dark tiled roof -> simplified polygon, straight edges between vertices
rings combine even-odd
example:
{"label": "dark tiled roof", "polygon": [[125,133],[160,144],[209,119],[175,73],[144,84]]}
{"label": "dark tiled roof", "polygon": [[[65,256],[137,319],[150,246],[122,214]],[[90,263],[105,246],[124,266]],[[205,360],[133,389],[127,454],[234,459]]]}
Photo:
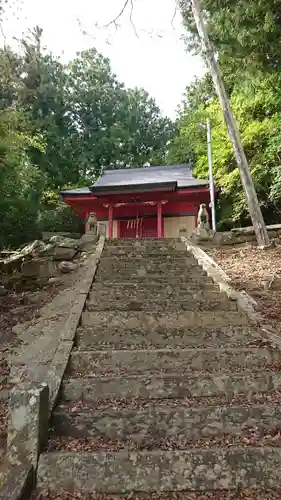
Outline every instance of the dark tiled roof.
{"label": "dark tiled roof", "polygon": [[91,190],[94,194],[97,187],[97,192],[106,191],[106,189],[122,187],[137,186],[157,186],[157,184],[174,183],[179,188],[203,187],[209,184],[208,180],[195,179],[193,173],[191,166],[187,164],[180,164],[182,165],[152,166],[139,168],[110,170],[105,170],[95,183],[94,185],[89,188],[81,188],[62,192],[62,194],[90,194]]}
{"label": "dark tiled roof", "polygon": [[90,195],[91,193],[90,189],[87,187],[82,187],[84,188],[79,188],[68,190],[61,191],[61,194],[64,195],[71,194],[75,194],[80,195],[78,194],[85,195]]}

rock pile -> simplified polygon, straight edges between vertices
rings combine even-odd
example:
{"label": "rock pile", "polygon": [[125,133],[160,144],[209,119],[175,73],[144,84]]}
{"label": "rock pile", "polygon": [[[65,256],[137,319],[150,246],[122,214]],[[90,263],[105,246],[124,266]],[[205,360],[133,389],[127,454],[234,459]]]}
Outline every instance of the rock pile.
{"label": "rock pile", "polygon": [[23,277],[28,278],[48,278],[57,276],[60,272],[63,273],[71,272],[77,268],[77,263],[71,261],[79,256],[81,249],[81,240],[74,239],[57,235],[52,237],[47,244],[40,240],[36,240],[23,248],[13,252],[4,252],[0,254],[0,271],[6,274],[14,273],[15,271],[20,272]]}

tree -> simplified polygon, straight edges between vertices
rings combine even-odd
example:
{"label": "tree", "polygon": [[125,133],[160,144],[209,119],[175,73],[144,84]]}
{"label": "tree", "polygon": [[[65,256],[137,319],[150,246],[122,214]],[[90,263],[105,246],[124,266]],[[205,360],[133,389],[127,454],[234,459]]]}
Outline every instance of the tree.
{"label": "tree", "polygon": [[269,239],[263,217],[260,207],[245,153],[236,122],[230,106],[229,101],[221,75],[219,64],[215,56],[205,25],[201,8],[200,0],[191,0],[191,6],[199,37],[202,53],[212,78],[224,116],[230,139],[238,166],[239,172],[254,230],[256,235],[257,241],[260,246],[265,246],[269,244]]}
{"label": "tree", "polygon": [[71,117],[77,128],[76,143],[76,160],[80,166],[82,175],[98,175],[102,167],[120,167],[140,166],[147,162],[151,162],[155,156],[164,157],[167,143],[173,135],[175,130],[171,120],[162,117],[159,108],[144,89],[125,89],[123,84],[120,84],[111,70],[109,61],[98,53],[94,48],[80,54],[70,65],[67,86],[68,104],[71,111]]}
{"label": "tree", "polygon": [[[215,48],[219,51],[221,64],[231,68],[234,74],[241,74],[242,70],[247,72],[259,69],[266,70],[274,70],[279,68],[281,57],[281,0],[270,0],[266,2],[259,0],[252,2],[244,0],[202,0],[202,8],[205,14],[206,29]],[[191,10],[187,8],[189,2],[185,0],[180,0],[185,24],[187,28],[187,42],[190,50],[198,49],[198,41],[195,23]]]}
{"label": "tree", "polygon": [[[242,140],[262,209],[268,223],[279,222],[281,211],[281,144],[280,140],[281,132],[280,94],[281,82],[279,74],[265,74],[262,80],[258,77],[252,78],[250,82],[245,80],[236,85],[231,95],[230,104],[238,121]],[[219,199],[221,228],[227,228],[232,226],[249,223],[247,208],[237,167],[218,100],[210,93],[209,98],[203,103],[207,90],[203,79],[200,84],[195,82],[187,89],[185,102],[178,119],[179,136],[173,139],[169,147],[168,157],[170,162],[182,162],[191,157],[194,158],[195,170],[198,177],[205,179],[208,175],[208,164],[205,131],[198,127],[198,123],[205,122],[208,117],[212,120],[213,166],[216,184],[223,189]],[[196,106],[190,95],[190,90],[193,95],[196,86]],[[199,93],[202,92],[202,100]]]}
{"label": "tree", "polygon": [[166,117],[162,117],[160,110],[155,101],[144,89],[128,89],[127,94],[126,117],[124,125],[126,136],[122,146],[121,156],[124,156],[123,164],[126,166],[143,165],[146,163],[159,164],[165,163],[167,148],[168,143],[175,134],[175,127],[171,120]]}
{"label": "tree", "polygon": [[34,148],[42,149],[44,147],[36,137],[29,135],[28,130],[23,131],[22,118],[19,111],[10,110],[0,111],[0,247],[6,244],[12,244],[16,245],[33,237],[36,235],[36,224],[41,192],[45,185],[45,178],[37,167],[31,164],[27,152],[30,146]]}
{"label": "tree", "polygon": [[163,162],[166,157],[168,143],[175,133],[175,127],[169,119],[162,117],[159,109],[152,98],[142,89],[125,89],[112,72],[109,61],[94,49],[83,52],[67,65],[63,65],[60,61],[42,47],[42,30],[36,26],[22,42],[22,52],[16,53],[7,46],[0,51],[0,112],[1,126],[0,137],[1,163],[0,182],[2,179],[0,209],[2,218],[0,226],[0,245],[18,242],[37,234],[43,223],[57,227],[72,223],[66,208],[59,204],[52,210],[46,200],[46,193],[58,192],[60,188],[91,184],[103,167],[129,167],[155,161]]}

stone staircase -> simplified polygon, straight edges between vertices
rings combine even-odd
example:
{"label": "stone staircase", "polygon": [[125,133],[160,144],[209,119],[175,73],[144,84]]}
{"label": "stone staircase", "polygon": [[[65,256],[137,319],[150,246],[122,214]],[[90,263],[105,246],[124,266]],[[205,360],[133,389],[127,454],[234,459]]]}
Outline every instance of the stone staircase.
{"label": "stone staircase", "polygon": [[[81,494],[80,499],[90,493],[121,494],[164,492],[194,491],[192,499],[225,498],[224,491],[257,488],[266,490],[281,487],[281,435],[281,393],[280,353],[261,340],[235,302],[226,298],[188,252],[180,240],[111,240],[106,242],[97,273],[76,337],[76,348],[72,353],[68,371],[63,382],[60,401],[53,416],[52,432],[47,449],[40,457],[38,472],[38,490],[50,490],[51,495],[64,491]],[[239,498],[279,498],[265,494],[260,497],[239,496]],[[213,492],[216,496],[202,496],[196,491]]]}

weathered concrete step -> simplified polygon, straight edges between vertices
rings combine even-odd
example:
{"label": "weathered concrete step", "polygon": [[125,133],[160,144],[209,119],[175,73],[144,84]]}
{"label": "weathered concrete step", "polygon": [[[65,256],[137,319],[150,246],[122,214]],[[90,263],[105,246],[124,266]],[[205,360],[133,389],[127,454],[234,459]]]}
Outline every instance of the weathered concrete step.
{"label": "weathered concrete step", "polygon": [[221,396],[237,394],[246,394],[249,392],[262,393],[272,389],[280,390],[281,386],[281,372],[265,372],[263,373],[235,373],[231,374],[219,373],[214,373],[210,375],[201,372],[193,375],[166,374],[146,376],[136,375],[115,376],[111,377],[83,378],[72,378],[64,380],[62,386],[62,396],[65,401],[83,400],[86,401],[100,401],[113,398],[120,399],[134,398],[147,399],[180,398],[190,397]]}
{"label": "weathered concrete step", "polygon": [[120,262],[126,264],[130,263],[143,264],[143,263],[157,265],[157,264],[161,265],[166,263],[169,264],[176,264],[177,262],[181,265],[189,266],[194,267],[199,265],[197,259],[190,253],[184,252],[186,253],[175,252],[166,254],[153,251],[148,252],[143,252],[137,253],[137,252],[119,255],[108,255],[108,256],[103,253],[102,254],[100,261],[101,264],[110,266]]}
{"label": "weathered concrete step", "polygon": [[187,251],[186,247],[181,243],[177,243],[175,247],[166,245],[143,245],[138,247],[134,247],[131,245],[127,245],[117,246],[119,245],[105,246],[105,247],[102,253],[102,258],[107,257],[128,257],[132,258],[141,256],[149,258],[149,257],[172,256],[177,256],[181,257],[186,256],[192,256]]}
{"label": "weathered concrete step", "polygon": [[160,251],[156,249],[155,250],[147,251],[144,249],[141,251],[136,251],[134,250],[122,253],[118,253],[111,255],[103,252],[101,258],[101,262],[105,265],[112,265],[113,263],[120,262],[125,264],[130,262],[138,264],[146,263],[155,265],[159,264],[160,265],[166,262],[171,265],[173,265],[178,262],[182,265],[193,267],[195,267],[199,265],[197,260],[192,254],[188,254],[185,250],[185,253],[167,249],[167,252]]}
{"label": "weathered concrete step", "polygon": [[126,283],[130,282],[136,285],[146,287],[148,283],[154,283],[158,285],[182,286],[186,286],[191,288],[194,290],[217,290],[219,289],[218,285],[214,284],[213,280],[209,277],[207,275],[203,277],[196,277],[185,274],[173,273],[175,274],[168,273],[168,276],[164,273],[151,274],[143,273],[143,275],[132,275],[129,273],[124,274],[122,273],[109,273],[103,277],[97,274],[95,277],[94,284],[104,284],[105,287],[112,285],[118,286],[120,284],[124,285]]}
{"label": "weathered concrete step", "polygon": [[200,311],[215,310],[222,311],[237,311],[238,309],[236,301],[227,300],[222,296],[217,299],[208,299],[205,297],[187,297],[183,298],[163,295],[155,298],[152,292],[151,297],[145,296],[141,296],[128,298],[117,296],[116,298],[104,297],[99,297],[98,293],[92,293],[86,304],[86,309],[89,311],[141,311],[195,311],[193,310]]}
{"label": "weathered concrete step", "polygon": [[91,375],[125,370],[130,373],[143,373],[146,371],[161,370],[181,372],[181,370],[195,371],[218,372],[224,370],[235,371],[242,367],[251,370],[257,370],[281,361],[281,352],[278,350],[271,350],[264,348],[255,348],[241,349],[233,348],[231,349],[175,349],[143,350],[89,351],[77,350],[71,353],[69,368],[72,374],[76,373]]}
{"label": "weathered concrete step", "polygon": [[97,328],[103,328],[107,331],[111,329],[120,330],[125,329],[133,331],[153,330],[160,331],[170,331],[171,335],[177,330],[183,330],[192,327],[223,327],[231,325],[240,326],[248,324],[248,319],[246,315],[235,311],[226,313],[225,311],[205,311],[171,312],[168,314],[137,312],[121,312],[115,311],[111,312],[95,311],[97,312],[84,311],[82,315],[82,326],[91,326]]}
{"label": "weathered concrete step", "polygon": [[117,280],[122,281],[128,280],[133,278],[135,280],[146,278],[152,280],[156,280],[165,278],[166,283],[170,281],[170,277],[177,278],[184,278],[189,283],[197,282],[199,286],[203,285],[205,283],[212,283],[212,279],[206,275],[203,271],[196,268],[194,272],[191,272],[190,268],[185,268],[181,269],[177,267],[170,268],[166,267],[149,269],[141,266],[139,267],[118,269],[108,268],[99,268],[94,281],[112,280],[113,282]]}
{"label": "weathered concrete step", "polygon": [[[204,500],[280,500],[281,496],[281,492],[280,488],[258,488],[255,487],[251,488],[239,488],[239,490],[230,492],[226,490],[216,490],[205,492],[203,496]],[[202,500],[202,491],[184,492],[164,492],[159,491],[153,493],[153,500]],[[130,496],[130,500],[147,500],[147,493],[132,493]],[[48,494],[48,500],[60,500],[63,498],[67,498],[67,493],[62,491],[59,498],[56,493]],[[124,500],[124,495],[120,494],[114,494],[114,500]],[[112,500],[112,495],[103,493],[103,500]],[[100,494],[92,494],[90,500],[100,500]],[[89,495],[84,495],[79,497],[79,500],[89,500]],[[42,496],[37,496],[34,500],[40,500]]]}
{"label": "weathered concrete step", "polygon": [[197,347],[201,346],[208,347],[241,347],[256,339],[256,329],[248,327],[200,328],[189,328],[179,325],[175,325],[170,329],[163,323],[158,323],[149,321],[142,324],[128,321],[126,326],[123,320],[122,328],[118,328],[116,323],[103,324],[96,328],[85,327],[77,329],[76,341],[78,346],[83,349],[99,349],[103,348],[120,349],[151,348],[159,348],[168,347],[172,348]]}
{"label": "weathered concrete step", "polygon": [[198,275],[205,275],[205,273],[201,266],[198,265],[197,261],[188,259],[180,259],[176,258],[170,259],[166,257],[159,259],[143,259],[145,258],[136,259],[126,258],[126,259],[118,257],[119,258],[101,258],[98,269],[101,272],[110,271],[121,272],[129,271],[134,272],[146,270],[152,272],[165,270],[170,271],[178,270],[189,274]]}
{"label": "weathered concrete step", "polygon": [[132,281],[126,281],[128,282],[111,283],[93,283],[89,298],[90,302],[107,299],[108,300],[118,300],[122,299],[127,300],[129,299],[144,302],[151,299],[161,300],[161,298],[168,299],[187,300],[185,299],[202,300],[228,300],[226,294],[219,291],[219,287],[213,286],[207,288],[195,289],[187,283],[181,283],[178,285],[171,285],[167,283],[150,282],[140,283]]}
{"label": "weathered concrete step", "polygon": [[74,492],[88,493],[93,492],[118,493],[165,491],[198,490],[206,491],[211,490],[220,490],[256,487],[261,483],[264,488],[281,486],[280,468],[281,464],[281,449],[265,447],[258,448],[202,449],[190,449],[186,451],[154,451],[132,452],[124,451],[112,453],[101,452],[85,453],[63,452],[53,452],[41,454],[38,468],[37,485],[39,489],[47,489],[54,491],[64,490]]}
{"label": "weathered concrete step", "polygon": [[116,239],[107,240],[105,245],[105,249],[118,246],[118,247],[127,246],[138,249],[141,248],[146,247],[150,249],[163,247],[165,248],[169,247],[176,248],[182,248],[183,244],[180,238],[163,238],[159,239],[155,238],[141,238],[137,239],[133,238],[114,238]]}
{"label": "weathered concrete step", "polygon": [[196,439],[224,434],[239,434],[245,429],[254,428],[258,430],[278,428],[281,424],[281,410],[280,405],[266,406],[260,405],[248,406],[213,407],[209,408],[199,407],[194,408],[161,406],[156,404],[147,404],[145,408],[106,410],[80,410],[68,412],[59,408],[53,414],[52,426],[56,435],[78,437],[106,437],[110,439],[129,439],[140,444],[148,439],[171,438],[181,439],[186,438]]}
{"label": "weathered concrete step", "polygon": [[163,295],[185,297],[186,295],[194,297],[205,297],[211,299],[215,299],[223,297],[226,297],[226,294],[220,292],[219,287],[212,282],[210,286],[202,287],[202,289],[194,290],[188,283],[183,281],[168,283],[164,281],[162,282],[147,280],[138,281],[126,280],[123,282],[114,283],[111,281],[106,281],[102,283],[98,283],[94,282],[92,287],[90,296],[98,295],[100,297],[138,297],[139,295],[152,297],[151,295],[159,296],[159,297]]}
{"label": "weathered concrete step", "polygon": [[159,274],[155,276],[134,277],[136,278],[130,280],[130,276],[125,276],[123,280],[117,276],[117,280],[113,275],[110,279],[105,279],[103,280],[95,278],[93,283],[92,290],[102,289],[107,290],[112,287],[114,289],[131,287],[132,289],[147,290],[166,290],[170,291],[176,289],[182,291],[189,290],[195,294],[200,292],[204,293],[215,292],[219,293],[219,286],[215,284],[211,278],[204,277],[204,279],[200,278],[189,278],[183,275],[177,276],[170,276],[167,282],[167,277],[162,274]]}
{"label": "weathered concrete step", "polygon": [[156,437],[151,438],[140,435],[134,435],[134,439],[128,438],[116,438],[112,439],[107,436],[90,436],[84,437],[62,436],[57,436],[51,434],[46,451],[73,451],[75,448],[81,452],[97,452],[101,451],[116,452],[123,450],[130,451],[160,451],[181,450],[185,451],[189,449],[216,449],[235,448],[241,446],[245,448],[255,447],[270,446],[281,448],[281,437],[278,428],[266,429],[261,429],[249,428],[237,433],[223,433],[214,436],[198,437],[178,437],[176,434],[168,437]]}

